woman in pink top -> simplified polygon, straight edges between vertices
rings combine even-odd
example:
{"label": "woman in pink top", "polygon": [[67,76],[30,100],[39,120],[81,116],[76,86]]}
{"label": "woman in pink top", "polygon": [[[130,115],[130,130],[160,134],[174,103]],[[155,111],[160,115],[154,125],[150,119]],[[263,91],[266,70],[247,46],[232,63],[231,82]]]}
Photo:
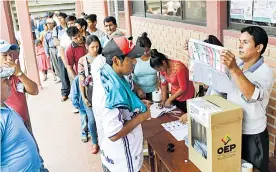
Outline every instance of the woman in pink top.
{"label": "woman in pink top", "polygon": [[45,53],[44,48],[43,48],[41,40],[36,40],[35,43],[35,49],[37,61],[38,68],[41,73],[42,73],[44,77],[43,76],[43,81],[46,81],[47,79],[47,72],[50,68],[50,61],[47,57]]}
{"label": "woman in pink top", "polygon": [[[192,81],[189,81],[189,73],[188,69],[184,64],[179,61],[169,59],[163,54],[159,52],[155,49],[151,49],[151,55],[150,64],[153,69],[160,71],[161,87],[162,96],[162,100],[161,104],[165,106],[165,107],[169,107],[173,104],[177,106],[179,108],[185,113],[187,112],[186,104],[186,100],[194,97],[195,89]],[[171,85],[171,95],[169,98],[167,97],[168,93],[168,83],[172,84]]]}

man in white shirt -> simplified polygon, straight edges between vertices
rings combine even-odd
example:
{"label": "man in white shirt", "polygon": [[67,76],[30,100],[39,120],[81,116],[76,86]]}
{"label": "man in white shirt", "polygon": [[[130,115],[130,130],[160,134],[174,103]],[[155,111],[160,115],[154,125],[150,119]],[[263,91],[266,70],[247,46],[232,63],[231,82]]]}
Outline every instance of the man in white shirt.
{"label": "man in white shirt", "polygon": [[[135,62],[134,58],[140,56],[144,53],[144,49],[140,47],[136,47],[124,37],[117,37],[110,40],[103,49],[102,56],[97,57],[91,66],[91,71],[93,79],[94,88],[92,98],[93,110],[97,126],[99,144],[101,151],[101,156],[104,172],[123,172],[127,171],[132,172],[137,172],[141,169],[143,162],[143,147],[142,149],[143,137],[141,123],[150,117],[149,105],[147,103],[147,108],[131,90],[130,86],[124,78],[124,75],[130,74],[133,70],[133,66]],[[117,105],[116,106],[109,107],[112,103]],[[106,71],[111,72],[106,77]],[[144,109],[138,112],[137,113],[136,109]],[[139,104],[142,108],[135,108]],[[118,95],[112,98],[111,95]],[[133,104],[129,103],[133,100]],[[132,105],[123,105],[125,104],[130,104]]]}
{"label": "man in white shirt", "polygon": [[89,35],[95,35],[99,38],[103,37],[104,35],[105,37],[105,33],[97,28],[96,26],[97,24],[97,15],[95,14],[91,14],[89,15],[85,18],[87,22],[88,26],[88,28],[87,28],[89,33],[91,34]]}
{"label": "man in white shirt", "polygon": [[268,37],[265,31],[261,27],[255,26],[251,26],[242,29],[241,31],[239,47],[239,52],[240,58],[243,62],[238,65],[236,62],[235,55],[228,50],[223,50],[221,54],[221,59],[229,70],[231,75],[232,89],[227,92],[227,99],[232,102],[242,106],[244,111],[243,121],[242,150],[242,158],[250,163],[261,172],[268,172],[269,154],[269,140],[267,128],[267,124],[266,109],[272,89],[274,79],[272,70],[268,65],[264,63],[264,59],[262,55],[265,51],[268,41]]}

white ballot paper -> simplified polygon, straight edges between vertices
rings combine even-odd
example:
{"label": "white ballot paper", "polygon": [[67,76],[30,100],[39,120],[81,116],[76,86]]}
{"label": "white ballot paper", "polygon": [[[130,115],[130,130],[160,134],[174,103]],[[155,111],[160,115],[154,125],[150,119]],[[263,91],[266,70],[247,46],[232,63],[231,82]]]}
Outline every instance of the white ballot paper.
{"label": "white ballot paper", "polygon": [[165,113],[167,113],[177,108],[175,107],[177,106],[174,106],[170,108],[164,108],[166,107],[160,108],[158,105],[158,103],[155,103],[151,105],[150,110],[151,114],[151,118],[156,118],[164,114]]}
{"label": "white ballot paper", "polygon": [[229,78],[230,75],[228,70],[225,66],[225,65],[221,63],[220,56],[220,51],[226,48],[219,46],[210,44],[199,40],[193,39],[189,39],[188,48],[190,60],[189,71],[189,78],[191,81],[204,83],[206,85],[210,86],[217,91],[223,93],[227,93],[227,90],[229,90],[231,86],[231,82]]}
{"label": "white ballot paper", "polygon": [[183,124],[178,121],[171,121],[173,122],[169,122],[161,124],[163,126],[165,130],[169,132],[174,136],[177,141],[181,141],[185,139],[184,138],[188,135],[188,126],[187,124]]}

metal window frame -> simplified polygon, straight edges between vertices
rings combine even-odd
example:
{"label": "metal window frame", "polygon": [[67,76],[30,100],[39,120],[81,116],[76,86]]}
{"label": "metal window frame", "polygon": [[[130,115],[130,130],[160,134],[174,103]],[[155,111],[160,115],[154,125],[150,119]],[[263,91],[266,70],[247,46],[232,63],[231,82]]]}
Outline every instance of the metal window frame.
{"label": "metal window frame", "polygon": [[[184,23],[189,24],[197,25],[202,26],[207,26],[207,14],[206,17],[206,21],[201,21],[191,20],[185,19],[185,13],[183,9],[185,8],[185,1],[181,1],[181,16],[163,16],[162,13],[162,0],[160,0],[161,15],[155,14],[151,14],[146,12],[146,0],[142,0],[144,1],[144,13],[133,13],[132,15],[134,16],[150,18],[165,20],[171,21]],[[134,8],[133,4],[132,7],[133,8]]]}

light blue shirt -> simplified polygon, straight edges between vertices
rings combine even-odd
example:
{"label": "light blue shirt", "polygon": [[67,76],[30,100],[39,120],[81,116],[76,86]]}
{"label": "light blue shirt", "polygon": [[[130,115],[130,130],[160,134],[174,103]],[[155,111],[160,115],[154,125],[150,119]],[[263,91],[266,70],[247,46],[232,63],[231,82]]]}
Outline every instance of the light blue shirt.
{"label": "light blue shirt", "polygon": [[156,90],[157,88],[157,71],[150,66],[150,59],[149,59],[146,61],[144,61],[139,58],[136,58],[137,62],[135,66],[133,77],[134,82],[146,93],[150,93]]}
{"label": "light blue shirt", "polygon": [[33,138],[24,125],[23,120],[15,111],[8,107],[1,107],[0,120],[1,147],[1,172],[8,172],[12,171],[21,172],[38,172],[42,164],[40,160],[36,145]]}

